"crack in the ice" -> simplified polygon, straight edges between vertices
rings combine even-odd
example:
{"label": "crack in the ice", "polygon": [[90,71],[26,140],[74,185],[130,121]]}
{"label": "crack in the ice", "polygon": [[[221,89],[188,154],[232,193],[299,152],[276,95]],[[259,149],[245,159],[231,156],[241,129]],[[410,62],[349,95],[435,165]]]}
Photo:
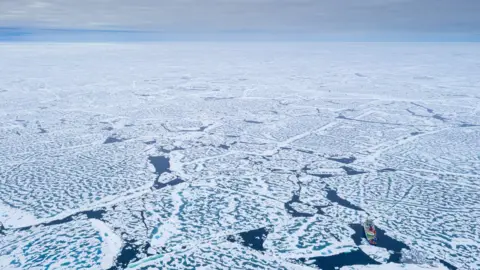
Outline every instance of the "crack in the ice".
{"label": "crack in the ice", "polygon": [[351,156],[352,157],[344,158],[327,158],[328,160],[335,161],[340,163],[347,164],[353,163],[356,159],[355,157]]}
{"label": "crack in the ice", "polygon": [[445,261],[446,260],[439,259],[440,263],[441,263],[450,270],[457,270],[458,268],[451,264]]}
{"label": "crack in the ice", "polygon": [[417,103],[413,102],[411,102],[411,104],[422,108],[427,110],[427,112],[431,113],[435,112],[433,110]]}
{"label": "crack in the ice", "polygon": [[412,115],[418,117],[426,118],[430,118],[431,117],[417,114],[409,109],[406,109],[406,111],[407,111]]}
{"label": "crack in the ice", "polygon": [[161,126],[166,130],[169,132],[175,133],[188,132],[202,132],[206,130],[208,128],[212,126],[213,126],[213,124],[205,125],[207,126],[202,126],[197,129],[191,129],[193,130],[187,129],[185,129],[173,130],[167,127],[165,123],[162,123]]}
{"label": "crack in the ice", "polygon": [[360,122],[367,123],[377,124],[384,125],[403,126],[414,127],[421,126],[432,127],[432,125],[426,125],[420,124],[416,125],[408,124],[395,123],[385,122],[371,121],[367,120],[363,120],[351,118],[346,117],[342,115],[338,115],[340,116],[337,116],[337,119]]}
{"label": "crack in the ice", "polygon": [[389,198],[389,196],[391,188],[391,179],[392,178],[388,177],[387,188],[387,192],[385,197],[388,198]]}
{"label": "crack in the ice", "polygon": [[368,173],[365,171],[358,171],[350,167],[344,166],[340,167],[348,174],[346,175],[355,175]]}
{"label": "crack in the ice", "polygon": [[104,207],[97,210],[90,210],[78,212],[74,214],[68,216],[61,219],[58,219],[51,221],[37,224],[18,228],[13,229],[11,230],[18,231],[24,231],[29,230],[35,227],[44,226],[49,226],[62,224],[70,222],[76,220],[76,218],[82,215],[84,215],[89,219],[98,219],[102,221],[104,221],[103,216],[106,212],[106,210]]}
{"label": "crack in the ice", "polygon": [[328,186],[326,186],[327,196],[326,198],[332,202],[335,202],[341,206],[352,209],[353,210],[360,211],[364,211],[363,209],[353,204],[347,200],[342,198],[339,195],[338,197],[337,191],[332,189]]}
{"label": "crack in the ice", "polygon": [[143,198],[142,197],[143,206],[144,210],[141,210],[140,213],[142,219],[142,223],[144,224],[146,232],[145,233],[148,240],[149,234],[149,229],[146,223],[145,218],[144,212],[146,211],[145,202]]}
{"label": "crack in the ice", "polygon": [[441,121],[444,122],[447,120],[448,120],[448,119],[444,117],[439,114],[435,114],[434,116],[433,114],[433,118]]}
{"label": "crack in the ice", "polygon": [[[287,212],[288,213],[294,217],[312,217],[316,214],[326,215],[325,214],[325,212],[321,209],[332,206],[331,205],[331,204],[323,206],[312,205],[307,203],[301,202],[300,197],[302,186],[300,182],[297,182],[298,186],[299,187],[297,191],[293,191],[292,197],[291,200],[285,203],[284,206]],[[315,214],[306,213],[300,212],[294,209],[290,204],[297,203],[310,207],[314,208],[317,210]]]}
{"label": "crack in the ice", "polygon": [[415,186],[413,185],[411,185],[400,199],[394,203],[391,207],[386,210],[385,213],[389,212],[389,211],[395,207],[407,197],[411,191]]}

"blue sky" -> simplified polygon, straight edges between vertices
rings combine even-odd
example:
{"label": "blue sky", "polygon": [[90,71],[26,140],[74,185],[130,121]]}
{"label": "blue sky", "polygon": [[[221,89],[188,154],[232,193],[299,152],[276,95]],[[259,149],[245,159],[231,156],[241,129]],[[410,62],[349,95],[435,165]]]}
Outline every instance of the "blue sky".
{"label": "blue sky", "polygon": [[185,40],[236,40],[337,41],[480,41],[480,0],[78,0],[0,0],[0,41],[152,41]]}

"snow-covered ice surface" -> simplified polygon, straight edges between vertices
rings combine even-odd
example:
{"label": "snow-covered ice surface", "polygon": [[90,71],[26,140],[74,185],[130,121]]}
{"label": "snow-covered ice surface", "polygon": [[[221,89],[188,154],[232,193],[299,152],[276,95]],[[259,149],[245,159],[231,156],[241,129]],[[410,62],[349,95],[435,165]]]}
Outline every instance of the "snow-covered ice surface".
{"label": "snow-covered ice surface", "polygon": [[[333,44],[166,43],[162,44],[1,44],[0,52],[0,269],[193,269],[480,269],[480,46],[475,44]],[[364,238],[361,223],[366,216],[374,217],[379,233],[378,247],[369,246]]]}

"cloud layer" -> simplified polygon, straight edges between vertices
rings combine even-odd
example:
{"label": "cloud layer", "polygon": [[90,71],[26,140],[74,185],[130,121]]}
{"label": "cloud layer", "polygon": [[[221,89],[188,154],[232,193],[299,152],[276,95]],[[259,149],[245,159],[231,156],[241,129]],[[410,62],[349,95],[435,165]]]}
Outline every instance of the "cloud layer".
{"label": "cloud layer", "polygon": [[365,35],[382,33],[417,34],[434,34],[438,33],[480,35],[480,0],[474,0],[260,0],[81,0],[0,0],[0,27],[29,27],[53,29],[129,30],[150,31],[169,33],[229,33],[244,34],[248,33],[259,34],[263,33],[293,35]]}

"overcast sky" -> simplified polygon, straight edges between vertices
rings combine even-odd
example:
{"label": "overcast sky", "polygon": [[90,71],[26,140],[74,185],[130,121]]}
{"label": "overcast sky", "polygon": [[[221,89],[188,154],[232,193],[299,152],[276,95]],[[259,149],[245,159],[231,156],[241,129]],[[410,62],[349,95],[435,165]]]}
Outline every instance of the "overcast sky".
{"label": "overcast sky", "polygon": [[[218,36],[263,38],[267,37],[304,38],[311,39],[379,37],[392,38],[439,37],[444,39],[453,38],[480,38],[480,0],[250,0],[0,0],[0,32],[8,33],[13,36],[28,33],[39,33],[48,29],[49,36],[66,35],[66,31],[57,30],[77,29],[69,35],[85,35],[89,31],[119,30],[142,31],[147,35],[158,37],[213,37]],[[131,32],[103,32],[112,35],[122,34],[127,35]],[[22,34],[14,33],[22,30]]]}

